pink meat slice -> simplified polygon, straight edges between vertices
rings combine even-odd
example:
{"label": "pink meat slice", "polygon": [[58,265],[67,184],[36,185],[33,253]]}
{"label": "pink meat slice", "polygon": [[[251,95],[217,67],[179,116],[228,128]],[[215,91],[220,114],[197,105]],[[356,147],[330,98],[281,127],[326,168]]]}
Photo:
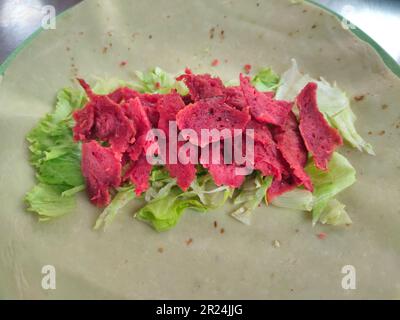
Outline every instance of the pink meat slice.
{"label": "pink meat slice", "polygon": [[178,113],[176,118],[178,127],[180,130],[187,129],[191,129],[195,131],[200,141],[189,140],[190,142],[203,147],[212,142],[218,141],[222,138],[216,134],[212,135],[206,139],[201,139],[201,130],[204,129],[210,130],[215,129],[220,130],[227,129],[231,136],[235,134],[234,129],[238,129],[243,130],[250,119],[250,117],[248,113],[240,111],[225,104],[223,98],[209,98],[211,99],[201,100],[187,106]]}
{"label": "pink meat slice", "polygon": [[94,136],[103,141],[107,141],[116,152],[123,152],[127,149],[129,145],[135,141],[136,129],[133,121],[129,120],[120,106],[105,96],[99,96],[94,99],[95,107]]}
{"label": "pink meat slice", "polygon": [[137,160],[132,162],[124,176],[124,180],[130,180],[134,184],[135,188],[135,193],[139,196],[149,188],[149,180],[152,168],[152,165],[148,162],[144,153],[142,153]]}
{"label": "pink meat slice", "polygon": [[[223,151],[223,144],[218,145],[217,143],[212,143],[201,149],[201,153],[208,152],[208,157],[202,156],[200,158],[200,163],[203,167],[207,169],[213,179],[214,183],[218,186],[225,185],[234,188],[239,188],[242,184],[245,178],[245,175],[241,175],[236,169],[242,168],[234,163],[226,163],[229,161],[225,161]],[[219,155],[219,159],[214,157],[217,151]]]}
{"label": "pink meat slice", "polygon": [[82,148],[82,160],[81,165],[82,173],[85,179],[90,200],[94,204],[100,207],[108,205],[110,201],[110,196],[109,189],[112,187],[118,187],[121,182],[121,158],[120,154],[114,152],[111,148],[103,147],[96,141],[84,142]]}
{"label": "pink meat slice", "polygon": [[136,128],[133,122],[127,118],[120,106],[108,97],[104,95],[95,95],[89,85],[84,80],[80,79],[78,80],[88,95],[90,100],[83,109],[76,111],[73,116],[76,122],[74,129],[74,137],[76,140],[87,141],[95,138],[105,142],[109,142],[114,151],[119,152],[124,152],[130,144],[134,142],[136,133]]}
{"label": "pink meat slice", "polygon": [[209,74],[197,75],[191,73],[189,74],[183,74],[176,79],[179,81],[184,81],[189,90],[190,95],[193,101],[197,101],[203,99],[220,96],[224,96],[225,88],[221,80],[217,77],[211,77]]}
{"label": "pink meat slice", "polygon": [[152,127],[157,127],[159,118],[159,114],[157,108],[157,106],[162,96],[161,94],[152,94],[144,93],[146,94],[141,94],[139,98],[144,108],[145,109],[151,124],[152,124]]}
{"label": "pink meat slice", "polygon": [[[274,143],[273,138],[272,140],[272,135],[267,125],[251,119],[248,123],[245,130],[253,130],[254,134],[254,141],[269,145]],[[246,134],[250,132],[246,131]]]}
{"label": "pink meat slice", "polygon": [[[182,99],[180,95],[175,92],[173,92],[164,96],[157,108],[160,115],[158,124],[158,128],[162,130],[166,133],[167,141],[167,152],[166,167],[171,177],[176,178],[178,186],[183,190],[186,191],[196,177],[196,169],[195,164],[191,163],[185,164],[181,163],[177,154],[176,155],[177,163],[170,163],[169,156],[169,121],[176,121],[176,114],[185,107],[184,101]],[[178,140],[177,147],[177,152],[181,146],[184,145],[184,142]]]}
{"label": "pink meat slice", "polygon": [[268,144],[259,142],[255,142],[254,147],[254,168],[260,171],[263,176],[275,176],[279,181],[282,177],[282,175],[285,171],[285,163],[283,158],[276,146],[273,142]]}
{"label": "pink meat slice", "polygon": [[152,128],[146,112],[139,98],[134,98],[122,105],[122,109],[127,117],[132,120],[135,125],[137,131],[136,136],[135,142],[128,147],[128,152],[131,160],[135,161],[140,157],[141,153],[146,151],[148,147],[152,142],[150,141],[146,141],[147,134]]}
{"label": "pink meat slice", "polygon": [[90,141],[93,137],[93,130],[95,115],[94,103],[88,102],[84,108],[78,110],[73,113],[73,117],[75,121],[75,125],[73,129],[73,136],[75,141]]}
{"label": "pink meat slice", "polygon": [[169,121],[176,121],[176,117],[177,113],[185,107],[185,104],[180,95],[176,92],[172,92],[172,93],[164,95],[162,99],[160,99],[160,103],[156,106],[159,114],[158,129],[162,130],[167,134],[169,130]]}
{"label": "pink meat slice", "polygon": [[[176,178],[177,184],[183,191],[187,190],[196,177],[196,167],[194,163],[190,163],[184,164],[180,162],[178,156],[176,164],[170,163],[169,159],[167,160],[166,167],[171,177]],[[178,141],[177,146],[178,150],[186,142]]]}
{"label": "pink meat slice", "polygon": [[247,103],[242,90],[240,86],[230,86],[232,87],[227,87],[225,90],[225,102],[226,104],[239,110],[243,110],[247,105]]}
{"label": "pink meat slice", "polygon": [[130,88],[126,87],[120,87],[111,93],[107,95],[110,99],[119,104],[120,104],[125,101],[126,102],[130,100],[135,98],[140,97],[141,94],[138,92]]}
{"label": "pink meat slice", "polygon": [[283,125],[288,115],[292,108],[292,103],[285,101],[277,100],[273,99],[271,93],[265,93],[259,92],[251,85],[249,77],[246,77],[241,74],[240,77],[240,85],[247,103],[249,106],[251,115],[258,121],[275,125]]}
{"label": "pink meat slice", "polygon": [[328,163],[333,153],[337,147],[343,144],[342,138],[335,128],[331,128],[318,108],[317,101],[317,83],[310,82],[305,86],[296,99],[296,103],[299,109],[300,115],[300,122],[299,129],[307,149],[313,156],[316,167],[322,170],[327,170]]}
{"label": "pink meat slice", "polygon": [[313,190],[313,186],[310,177],[306,173],[304,169],[307,161],[307,151],[298,127],[298,123],[295,115],[292,111],[285,123],[282,127],[275,127],[272,132],[278,148],[286,161],[290,167],[291,170],[299,185],[303,185],[308,190],[312,192]]}

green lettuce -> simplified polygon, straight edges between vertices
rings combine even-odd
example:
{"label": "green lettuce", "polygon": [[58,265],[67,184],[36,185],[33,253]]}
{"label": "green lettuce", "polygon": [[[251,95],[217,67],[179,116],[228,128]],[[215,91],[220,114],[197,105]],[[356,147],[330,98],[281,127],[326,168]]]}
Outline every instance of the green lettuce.
{"label": "green lettuce", "polygon": [[327,224],[336,226],[353,224],[352,223],[352,221],[349,216],[345,209],[345,205],[339,201],[335,199],[331,199],[328,203],[322,212],[320,217],[319,220],[322,224]]}
{"label": "green lettuce", "polygon": [[276,94],[276,99],[293,101],[306,84],[310,82],[315,82],[318,86],[317,95],[318,105],[320,110],[324,115],[328,121],[333,127],[337,128],[343,138],[353,147],[372,155],[375,154],[371,145],[364,140],[358,133],[355,127],[356,116],[351,109],[350,102],[345,92],[335,86],[333,86],[323,79],[319,80],[314,79],[307,74],[302,74],[299,70],[296,62],[293,58],[291,68],[282,75]]}
{"label": "green lettuce", "polygon": [[156,67],[144,73],[137,70],[135,73],[139,81],[134,87],[138,91],[146,93],[158,93],[162,94],[169,93],[173,89],[177,90],[178,93],[185,96],[188,92],[188,90],[184,84],[180,81],[176,81],[174,77],[170,74],[158,67]]}
{"label": "green lettuce", "polygon": [[80,145],[74,142],[72,133],[73,121],[72,115],[73,111],[82,107],[86,101],[83,91],[69,88],[59,90],[57,97],[57,102],[54,111],[47,114],[27,136],[27,139],[30,144],[29,148],[31,153],[30,158],[31,164],[36,168],[38,184],[26,195],[25,199],[28,206],[28,210],[37,213],[41,221],[60,216],[72,210],[75,205],[75,201],[74,197],[75,193],[84,189],[84,181],[81,173],[80,162]]}
{"label": "green lettuce", "polygon": [[271,203],[273,205],[279,207],[291,209],[296,210],[306,211],[310,211],[313,209],[314,199],[313,195],[310,191],[303,189],[298,188],[291,191],[285,193],[275,198]]}
{"label": "green lettuce", "polygon": [[263,92],[268,91],[274,91],[278,88],[280,79],[278,75],[270,68],[263,68],[253,77],[252,82],[252,83],[256,89]]}
{"label": "green lettuce", "polygon": [[75,207],[76,202],[74,195],[64,196],[61,194],[66,191],[65,186],[52,185],[40,183],[35,185],[31,191],[26,194],[25,198],[28,205],[27,210],[33,212],[37,213],[39,217],[39,221],[46,221],[63,215],[72,211]]}
{"label": "green lettuce", "polygon": [[311,158],[305,169],[305,170],[310,177],[314,186],[314,193],[313,191],[314,201],[312,215],[312,219],[314,226],[321,218],[321,216],[331,200],[335,198],[339,193],[353,184],[356,180],[356,174],[355,170],[346,158],[338,153],[335,152],[332,157],[328,165],[329,171],[323,171],[315,167],[315,166]]}
{"label": "green lettuce", "polygon": [[239,206],[236,210],[231,213],[231,216],[243,223],[248,225],[251,223],[251,219],[253,211],[260,205],[264,198],[267,205],[266,193],[272,182],[272,177],[262,177],[259,173],[255,173],[257,174],[247,177],[241,188],[239,190],[234,200],[234,204]]}
{"label": "green lettuce", "polygon": [[189,208],[198,211],[204,212],[208,209],[198,198],[191,195],[188,196],[177,187],[173,187],[168,194],[154,199],[149,202],[134,215],[140,220],[148,222],[156,231],[165,231],[170,229],[176,225],[184,212],[184,210]]}
{"label": "green lettuce", "polygon": [[212,178],[209,174],[198,176],[192,183],[187,194],[189,195],[191,194],[198,197],[202,204],[209,209],[214,209],[223,206],[227,200],[232,197],[234,189],[227,186],[216,186]]}
{"label": "green lettuce", "polygon": [[117,193],[114,197],[109,205],[105,208],[96,221],[94,229],[100,229],[103,225],[105,229],[112,223],[119,211],[121,209],[128,203],[136,197],[133,186],[124,187],[119,189]]}

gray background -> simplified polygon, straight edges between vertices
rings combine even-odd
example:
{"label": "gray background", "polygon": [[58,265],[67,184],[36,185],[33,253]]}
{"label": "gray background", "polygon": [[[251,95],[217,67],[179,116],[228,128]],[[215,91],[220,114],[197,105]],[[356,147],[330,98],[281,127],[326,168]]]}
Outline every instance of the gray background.
{"label": "gray background", "polygon": [[[400,63],[400,43],[398,33],[400,30],[400,0],[318,0],[323,4],[347,18],[377,41],[396,61]],[[10,53],[37,29],[40,25],[43,14],[40,9],[45,5],[53,5],[56,9],[57,14],[77,3],[82,0],[0,0],[0,64],[4,61]]]}

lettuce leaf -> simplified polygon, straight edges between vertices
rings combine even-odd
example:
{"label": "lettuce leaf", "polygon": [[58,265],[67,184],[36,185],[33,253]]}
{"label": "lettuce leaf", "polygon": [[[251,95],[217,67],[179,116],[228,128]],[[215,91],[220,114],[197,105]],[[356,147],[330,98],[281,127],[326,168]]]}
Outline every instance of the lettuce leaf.
{"label": "lettuce leaf", "polygon": [[345,92],[333,85],[330,85],[325,79],[318,80],[314,79],[307,74],[303,74],[299,71],[296,60],[292,59],[292,67],[284,73],[281,78],[279,84],[276,94],[276,99],[293,101],[306,84],[310,82],[314,82],[318,84],[317,96],[319,109],[324,115],[332,126],[338,129],[341,135],[352,147],[356,148],[360,151],[364,151],[371,155],[375,155],[372,146],[363,139],[358,133],[355,127],[356,116],[351,109],[350,102]]}
{"label": "lettuce leaf", "polygon": [[214,209],[223,206],[227,200],[227,199],[232,197],[234,189],[227,186],[216,186],[212,178],[209,174],[207,174],[202,176],[198,176],[196,180],[192,183],[189,190],[186,194],[189,195],[191,194],[198,197],[202,204],[209,209]]}
{"label": "lettuce leaf", "polygon": [[192,196],[188,197],[177,187],[173,187],[169,193],[162,197],[156,198],[149,202],[134,215],[140,220],[145,221],[152,225],[155,230],[159,231],[165,231],[170,229],[176,225],[180,219],[185,209],[189,208],[203,212],[209,209],[197,198]]}
{"label": "lettuce leaf", "polygon": [[39,217],[39,221],[46,221],[63,215],[72,211],[75,207],[75,196],[62,196],[62,193],[67,191],[65,186],[52,185],[40,183],[35,185],[31,191],[26,194],[25,199],[28,204],[27,210],[33,212],[37,213]]}
{"label": "lettuce leaf", "polygon": [[105,208],[96,221],[94,229],[100,229],[103,225],[105,229],[112,223],[119,211],[121,209],[128,203],[136,197],[133,186],[127,186],[129,187],[120,188],[118,192],[112,200],[110,204]]}
{"label": "lettuce leaf", "polygon": [[256,74],[252,80],[252,83],[256,89],[263,92],[268,91],[275,91],[278,87],[280,79],[278,75],[270,68],[263,68]]}
{"label": "lettuce leaf", "polygon": [[352,223],[352,221],[347,213],[345,209],[345,205],[339,201],[335,199],[331,199],[333,200],[330,200],[325,208],[321,214],[319,221],[323,224],[327,224],[336,226],[353,224]]}
{"label": "lettuce leaf", "polygon": [[72,210],[75,205],[74,194],[84,189],[84,181],[81,173],[80,162],[80,145],[74,142],[72,131],[73,123],[72,112],[84,105],[86,100],[83,91],[67,88],[59,91],[57,95],[57,102],[54,111],[46,115],[31,132],[27,135],[27,139],[30,144],[29,148],[31,153],[30,161],[37,171],[36,177],[39,182],[25,197],[28,206],[28,210],[38,214],[41,221],[60,216]]}
{"label": "lettuce leaf", "polygon": [[312,213],[313,226],[320,220],[322,214],[328,205],[329,202],[339,193],[353,184],[356,180],[356,174],[355,170],[346,158],[335,151],[329,163],[329,171],[323,171],[315,167],[315,166],[311,158],[305,169],[305,170],[310,177],[314,186],[314,190],[313,194],[314,198],[314,203]]}
{"label": "lettuce leaf", "polygon": [[234,205],[240,205],[236,210],[231,213],[231,216],[245,224],[250,225],[253,211],[260,205],[264,198],[267,205],[266,192],[272,182],[272,177],[263,177],[257,173],[257,174],[247,177],[244,183],[240,189],[234,200]]}
{"label": "lettuce leaf", "polygon": [[177,90],[178,93],[182,95],[186,95],[189,91],[182,81],[176,81],[174,77],[170,74],[158,67],[156,67],[144,73],[137,70],[135,73],[139,81],[140,82],[133,87],[140,92],[149,93],[157,93],[164,94],[169,93],[173,89]]}
{"label": "lettuce leaf", "polygon": [[286,208],[296,210],[306,211],[310,211],[313,209],[314,199],[313,194],[307,190],[298,188],[291,191],[285,193],[274,199],[271,204],[278,207]]}

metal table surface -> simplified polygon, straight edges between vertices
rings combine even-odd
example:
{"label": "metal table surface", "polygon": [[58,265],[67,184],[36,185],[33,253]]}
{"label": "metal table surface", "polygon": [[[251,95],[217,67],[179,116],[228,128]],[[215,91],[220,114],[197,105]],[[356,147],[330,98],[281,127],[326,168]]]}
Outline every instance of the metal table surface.
{"label": "metal table surface", "polygon": [[[400,29],[400,0],[317,0],[317,1],[343,16],[356,25],[382,46],[399,64],[400,62],[400,42],[397,33]],[[1,0],[0,5],[0,64],[27,38],[36,30],[40,27],[44,14],[42,10],[45,5],[51,5],[55,7],[57,15],[61,12],[82,0]]]}

